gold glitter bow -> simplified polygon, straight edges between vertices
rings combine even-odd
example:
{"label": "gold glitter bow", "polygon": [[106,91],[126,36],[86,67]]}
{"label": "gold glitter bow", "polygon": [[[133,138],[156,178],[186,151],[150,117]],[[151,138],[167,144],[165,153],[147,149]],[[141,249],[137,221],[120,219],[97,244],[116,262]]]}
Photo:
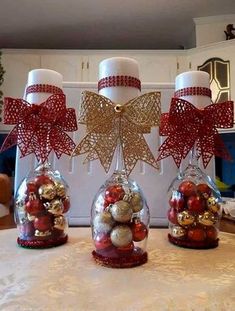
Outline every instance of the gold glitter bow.
{"label": "gold glitter bow", "polygon": [[159,125],[161,110],[160,98],[161,96],[160,92],[151,92],[133,99],[123,105],[115,104],[107,98],[92,92],[86,91],[82,95],[81,113],[78,123],[87,125],[87,134],[76,147],[72,155],[73,156],[87,153],[84,163],[94,160],[99,159],[106,172],[108,172],[112,161],[115,150],[119,142],[122,150],[124,166],[127,175],[129,175],[139,159],[158,169],[158,165],[148,146],[143,134],[150,133],[151,127]]}

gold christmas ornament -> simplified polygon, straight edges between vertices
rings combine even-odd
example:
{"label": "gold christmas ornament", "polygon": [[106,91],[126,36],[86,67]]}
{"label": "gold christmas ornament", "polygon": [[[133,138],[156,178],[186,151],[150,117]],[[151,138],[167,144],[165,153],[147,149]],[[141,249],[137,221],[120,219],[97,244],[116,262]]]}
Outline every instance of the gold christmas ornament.
{"label": "gold christmas ornament", "polygon": [[40,186],[38,190],[38,192],[40,196],[41,197],[48,200],[53,200],[56,195],[56,189],[54,185],[52,184],[45,184],[41,186]]}
{"label": "gold christmas ornament", "polygon": [[218,221],[218,217],[214,214],[208,211],[207,211],[202,214],[198,216],[198,222],[203,225],[208,226],[213,226]]}
{"label": "gold christmas ornament", "polygon": [[180,213],[177,216],[178,223],[183,226],[185,226],[193,224],[193,223],[195,219],[193,215],[191,215],[188,211],[184,211]]}
{"label": "gold christmas ornament", "polygon": [[131,100],[123,105],[115,104],[107,98],[92,92],[87,91],[83,92],[81,108],[81,113],[79,123],[87,126],[88,133],[76,147],[72,156],[87,154],[86,158],[84,162],[86,163],[93,160],[99,159],[106,172],[108,172],[113,158],[114,152],[119,142],[121,146],[123,155],[124,166],[128,176],[133,169],[139,159],[158,169],[158,165],[152,153],[147,144],[143,134],[150,133],[152,126],[158,126],[161,112],[160,101],[160,92],[154,92],[148,93]]}
{"label": "gold christmas ornament", "polygon": [[50,230],[44,231],[35,230],[35,231],[34,235],[38,237],[46,237],[51,235],[51,231]]}
{"label": "gold christmas ornament", "polygon": [[113,226],[115,222],[113,218],[112,217],[111,213],[107,211],[104,211],[104,212],[97,214],[94,219],[93,226],[94,224],[94,229],[96,232],[103,233],[107,233],[111,231]]}
{"label": "gold christmas ornament", "polygon": [[54,228],[61,230],[64,230],[65,229],[67,224],[66,220],[64,216],[60,215],[60,216],[54,218]]}
{"label": "gold christmas ornament", "polygon": [[217,201],[215,197],[209,197],[207,200],[207,206],[210,211],[216,213],[220,210],[220,206]]}
{"label": "gold christmas ornament", "polygon": [[120,200],[113,204],[110,209],[112,216],[116,221],[124,223],[130,221],[132,217],[133,212],[131,207],[130,204],[122,200]]}
{"label": "gold christmas ornament", "polygon": [[57,197],[58,196],[62,198],[64,198],[66,195],[66,190],[65,186],[61,183],[60,182],[56,182],[55,185]]}
{"label": "gold christmas ornament", "polygon": [[183,238],[186,234],[187,231],[183,228],[179,226],[173,226],[171,229],[171,235],[176,238]]}
{"label": "gold christmas ornament", "polygon": [[143,207],[143,203],[140,193],[133,193],[133,195],[130,201],[131,207],[134,213],[136,213],[140,211],[140,209],[141,211]]}
{"label": "gold christmas ornament", "polygon": [[62,200],[56,199],[52,200],[49,204],[48,202],[47,208],[47,211],[52,214],[55,215],[62,215],[63,213],[63,205],[61,201]]}
{"label": "gold christmas ornament", "polygon": [[124,247],[131,243],[132,241],[132,232],[130,228],[128,226],[124,225],[119,225],[115,227],[114,228],[111,232],[111,235],[110,235],[113,245],[117,247]]}

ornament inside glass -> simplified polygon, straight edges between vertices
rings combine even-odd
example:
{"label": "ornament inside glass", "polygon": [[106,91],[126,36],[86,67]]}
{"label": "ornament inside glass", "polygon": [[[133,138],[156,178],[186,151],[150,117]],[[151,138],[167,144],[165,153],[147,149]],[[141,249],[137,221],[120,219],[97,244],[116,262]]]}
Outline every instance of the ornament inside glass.
{"label": "ornament inside glass", "polygon": [[17,241],[20,246],[31,248],[44,248],[56,246],[66,243],[68,237],[66,232],[67,230],[68,224],[66,215],[70,207],[70,202],[68,185],[58,171],[53,171],[48,162],[43,164],[40,164],[23,180],[18,189],[15,196],[15,220],[20,233]]}
{"label": "ornament inside glass", "polygon": [[147,260],[147,255],[146,248],[149,224],[149,210],[142,192],[140,188],[135,181],[130,180],[126,175],[124,170],[120,169],[122,165],[120,146],[118,148],[119,151],[117,163],[117,168],[112,175],[100,188],[94,199],[92,206],[91,215],[92,238],[94,242],[95,248],[92,253],[95,260],[99,263],[107,267],[122,268],[132,267],[144,264]]}
{"label": "ornament inside glass", "polygon": [[211,178],[204,173],[198,166],[195,154],[194,155],[195,150],[193,148],[190,162],[186,169],[174,179],[169,188],[169,203],[168,216],[170,232],[168,236],[170,242],[179,246],[183,247],[199,249],[206,249],[213,248],[218,246],[218,240],[219,224],[221,216],[221,196],[219,191]]}

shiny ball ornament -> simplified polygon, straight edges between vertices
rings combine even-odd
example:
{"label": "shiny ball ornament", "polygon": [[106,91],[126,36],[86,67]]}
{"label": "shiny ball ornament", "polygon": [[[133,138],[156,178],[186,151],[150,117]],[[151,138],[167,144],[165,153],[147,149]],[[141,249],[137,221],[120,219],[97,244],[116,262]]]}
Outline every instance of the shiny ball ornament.
{"label": "shiny ball ornament", "polygon": [[188,239],[192,241],[198,242],[202,242],[203,241],[206,239],[206,233],[204,229],[200,228],[192,228],[188,230]]}
{"label": "shiny ball ornament", "polygon": [[32,194],[36,193],[38,188],[35,182],[31,181],[32,182],[28,182],[26,186],[27,188],[27,193],[29,194],[34,193]]}
{"label": "shiny ball ornament", "polygon": [[212,226],[218,222],[218,217],[214,214],[208,211],[204,212],[204,213],[199,215],[198,218],[198,222],[203,225],[206,226]]}
{"label": "shiny ball ornament", "polygon": [[168,214],[166,215],[168,215],[168,219],[171,223],[177,225],[175,224],[179,224],[178,223],[177,215],[178,213],[173,207],[168,210]]}
{"label": "shiny ball ornament", "polygon": [[42,215],[35,218],[34,223],[34,227],[39,231],[47,231],[52,229],[52,218],[50,214],[45,214],[47,215]]}
{"label": "shiny ball ornament", "polygon": [[63,214],[63,210],[64,208],[61,200],[57,199],[55,199],[51,201],[48,205],[47,211],[52,214],[55,215],[59,215]]}
{"label": "shiny ball ornament", "polygon": [[180,184],[178,189],[184,196],[188,197],[196,194],[196,184],[194,182],[187,180],[184,181]]}
{"label": "shiny ball ornament", "polygon": [[69,211],[70,207],[70,199],[68,196],[62,200],[63,208],[63,213],[67,213]]}
{"label": "shiny ball ornament", "polygon": [[130,228],[128,226],[124,225],[119,225],[115,227],[114,227],[110,234],[111,240],[113,245],[117,247],[124,247],[129,245],[132,241],[132,232]]}
{"label": "shiny ball ornament", "polygon": [[41,238],[39,237],[44,238],[45,238],[51,235],[53,233],[49,230],[43,231],[41,231],[37,229],[34,234],[35,236]]}
{"label": "shiny ball ornament", "polygon": [[206,184],[204,183],[200,184],[199,184],[195,187],[197,187],[197,192],[205,198],[207,199],[210,196],[212,192],[211,188]]}
{"label": "shiny ball ornament", "polygon": [[184,198],[181,192],[177,191],[173,191],[171,197],[169,201],[170,206],[178,211],[179,211],[183,210],[185,203]]}
{"label": "shiny ball ornament", "polygon": [[55,185],[56,195],[62,198],[64,198],[66,195],[66,190],[65,186],[61,183],[60,182],[56,182]]}
{"label": "shiny ball ornament", "polygon": [[126,246],[122,247],[117,247],[116,249],[116,253],[120,256],[130,256],[132,253],[134,249],[134,243],[132,242]]}
{"label": "shiny ball ornament", "polygon": [[142,210],[143,206],[143,201],[141,196],[140,193],[134,192],[131,199],[130,200],[130,204],[132,209],[134,213],[136,213]]}
{"label": "shiny ball ornament", "polygon": [[118,185],[113,185],[108,187],[105,192],[105,200],[106,204],[112,204],[118,201],[122,200],[125,194],[125,192],[122,186],[117,184]]}
{"label": "shiny ball ornament", "polygon": [[206,235],[208,240],[216,240],[218,236],[218,231],[215,227],[211,226],[213,227],[208,227],[206,230]]}
{"label": "shiny ball ornament", "polygon": [[112,246],[112,244],[111,240],[110,235],[104,234],[98,234],[95,238],[94,240],[95,246],[97,250],[103,250],[108,248]]}
{"label": "shiny ball ornament", "polygon": [[122,201],[117,201],[117,202],[113,204],[110,210],[113,218],[114,220],[123,223],[125,223],[130,221],[132,217],[133,211],[129,203],[126,202],[121,200]]}
{"label": "shiny ball ornament", "polygon": [[35,181],[34,181],[37,187],[40,187],[42,185],[49,184],[53,184],[54,186],[54,183],[49,176],[45,175],[40,175],[35,177]]}
{"label": "shiny ball ornament", "polygon": [[98,214],[94,217],[94,219],[93,224],[95,232],[103,233],[107,233],[111,231],[115,222],[110,212],[106,211],[103,212]]}
{"label": "shiny ball ornament", "polygon": [[44,211],[45,209],[41,201],[35,197],[35,198],[30,199],[25,205],[25,209],[28,214],[32,215],[36,215]]}
{"label": "shiny ball ornament", "polygon": [[199,196],[194,195],[189,197],[187,202],[188,210],[191,212],[198,213],[202,213],[205,209],[206,205],[205,207],[205,201]]}
{"label": "shiny ball ornament", "polygon": [[145,224],[142,222],[138,220],[134,219],[134,220],[130,227],[132,232],[133,240],[133,241],[138,242],[143,240],[147,237],[148,231],[148,230]]}
{"label": "shiny ball ornament", "polygon": [[39,187],[38,192],[41,198],[43,198],[49,200],[53,200],[55,198],[56,194],[56,189],[54,185],[50,183],[51,184],[44,184]]}
{"label": "shiny ball ornament", "polygon": [[67,224],[66,220],[64,216],[60,215],[61,216],[56,216],[54,219],[54,228],[59,229],[57,230],[62,230],[62,231],[66,228]]}
{"label": "shiny ball ornament", "polygon": [[183,226],[187,226],[193,224],[195,220],[195,217],[189,213],[189,212],[185,210],[185,211],[179,213],[177,216],[178,223]]}
{"label": "shiny ball ornament", "polygon": [[215,213],[219,212],[220,208],[220,206],[217,201],[215,197],[209,197],[207,200],[207,207],[211,212]]}
{"label": "shiny ball ornament", "polygon": [[183,228],[180,226],[173,226],[171,229],[171,235],[175,238],[184,238],[186,235],[187,231]]}

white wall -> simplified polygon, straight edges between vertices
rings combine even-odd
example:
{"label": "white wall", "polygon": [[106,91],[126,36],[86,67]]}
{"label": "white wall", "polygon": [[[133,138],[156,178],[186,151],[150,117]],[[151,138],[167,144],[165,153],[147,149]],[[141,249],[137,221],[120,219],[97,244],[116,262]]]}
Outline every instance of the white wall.
{"label": "white wall", "polygon": [[194,18],[195,27],[196,35],[196,45],[197,47],[209,44],[226,40],[226,36],[224,32],[226,30],[226,26],[229,24],[234,24],[235,27],[235,14],[231,15],[212,16],[206,17]]}

